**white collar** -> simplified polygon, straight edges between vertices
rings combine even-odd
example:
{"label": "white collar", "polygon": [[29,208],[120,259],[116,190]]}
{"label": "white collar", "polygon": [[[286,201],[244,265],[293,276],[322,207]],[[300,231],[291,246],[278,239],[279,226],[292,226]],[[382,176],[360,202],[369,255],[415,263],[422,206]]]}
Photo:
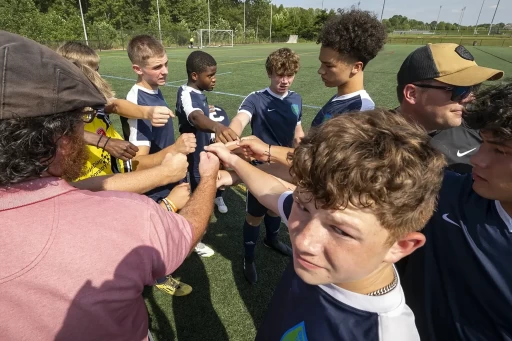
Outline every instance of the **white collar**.
{"label": "white collar", "polygon": [[339,96],[335,96],[332,100],[332,101],[343,100],[349,99],[359,95],[361,95],[361,97],[366,97],[368,96],[366,90],[363,89],[355,92]]}
{"label": "white collar", "polygon": [[156,90],[148,89],[139,85],[136,84],[133,86],[140,90],[147,93],[152,94],[158,94],[159,90],[159,89]]}
{"label": "white collar", "polygon": [[339,287],[333,284],[322,285],[318,286],[338,301],[360,310],[381,314],[389,313],[405,304],[405,298],[400,284],[400,280],[398,276],[398,285],[391,291],[381,296],[370,296],[356,293]]}
{"label": "white collar", "polygon": [[186,84],[182,86],[184,90],[186,90],[200,94],[204,93],[203,92],[199,90],[189,86]]}
{"label": "white collar", "polygon": [[269,92],[272,96],[280,99],[283,99],[289,95],[291,91],[288,90],[283,96],[282,94],[282,96],[275,93],[269,88],[271,87],[267,87],[265,90]]}
{"label": "white collar", "polygon": [[497,208],[498,213],[503,221],[507,226],[508,230],[512,233],[512,219],[510,215],[505,211],[501,204],[498,200],[495,200],[496,210]]}

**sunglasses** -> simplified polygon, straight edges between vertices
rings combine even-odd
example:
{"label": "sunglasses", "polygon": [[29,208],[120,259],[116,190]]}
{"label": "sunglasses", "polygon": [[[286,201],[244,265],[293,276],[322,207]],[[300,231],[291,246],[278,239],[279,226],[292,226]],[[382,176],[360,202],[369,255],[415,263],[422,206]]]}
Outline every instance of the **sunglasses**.
{"label": "sunglasses", "polygon": [[97,110],[92,108],[87,108],[82,111],[81,114],[81,118],[84,123],[91,123],[97,115]]}
{"label": "sunglasses", "polygon": [[443,90],[451,92],[451,101],[459,102],[465,99],[472,93],[476,92],[481,85],[467,86],[441,86],[426,84],[412,84],[421,88],[427,88]]}

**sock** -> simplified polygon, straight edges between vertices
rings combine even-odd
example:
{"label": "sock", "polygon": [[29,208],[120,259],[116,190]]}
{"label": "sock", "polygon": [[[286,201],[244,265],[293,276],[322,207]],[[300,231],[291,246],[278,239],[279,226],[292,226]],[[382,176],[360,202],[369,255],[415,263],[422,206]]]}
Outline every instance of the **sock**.
{"label": "sock", "polygon": [[259,236],[260,226],[254,226],[250,225],[247,221],[244,222],[243,231],[244,245],[245,253],[245,257],[246,261],[250,262],[254,262],[254,258],[256,243]]}
{"label": "sock", "polygon": [[217,188],[216,194],[216,198],[222,197],[222,196],[224,192],[224,190],[218,189]]}
{"label": "sock", "polygon": [[266,240],[270,242],[271,242],[277,239],[278,234],[280,227],[281,222],[281,218],[279,217],[280,216],[276,217],[271,216],[267,213],[264,218],[265,225],[266,229]]}

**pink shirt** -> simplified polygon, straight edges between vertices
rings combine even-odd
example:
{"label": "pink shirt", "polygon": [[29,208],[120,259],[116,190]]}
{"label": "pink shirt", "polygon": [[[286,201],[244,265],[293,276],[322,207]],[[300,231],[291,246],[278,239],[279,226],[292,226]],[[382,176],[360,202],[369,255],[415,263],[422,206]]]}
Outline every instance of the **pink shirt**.
{"label": "pink shirt", "polygon": [[190,224],[181,216],[169,213],[146,197],[130,193],[109,191],[95,192],[77,190],[58,178],[45,178],[19,184],[10,190],[0,189],[0,340],[146,340],[148,333],[148,316],[142,296],[144,286],[153,285],[155,280],[173,272],[183,261],[190,251],[192,235]]}

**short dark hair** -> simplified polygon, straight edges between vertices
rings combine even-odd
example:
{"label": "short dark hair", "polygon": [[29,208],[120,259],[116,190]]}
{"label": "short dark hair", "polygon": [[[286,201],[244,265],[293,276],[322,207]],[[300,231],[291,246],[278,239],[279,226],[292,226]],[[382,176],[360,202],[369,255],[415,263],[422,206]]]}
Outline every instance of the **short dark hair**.
{"label": "short dark hair", "polygon": [[56,154],[58,139],[64,136],[71,136],[77,133],[77,127],[81,127],[81,116],[79,112],[69,112],[44,116],[23,118],[13,118],[0,120],[0,187],[6,187],[26,180],[30,178],[37,178],[48,168],[49,164]]}
{"label": "short dark hair", "polygon": [[193,51],[188,57],[186,61],[186,68],[188,77],[194,72],[199,74],[205,71],[208,67],[212,66],[216,66],[217,64],[214,58],[209,54],[205,52],[201,51]]}
{"label": "short dark hair", "polygon": [[344,209],[350,205],[360,208],[368,208],[375,214],[381,225],[390,232],[390,241],[394,241],[408,233],[421,230],[433,214],[443,176],[443,169],[446,164],[443,154],[430,145],[430,139],[424,130],[415,124],[407,122],[401,115],[381,110],[371,110],[340,115],[310,131],[295,150],[292,159],[291,174],[299,189],[309,193],[317,206],[326,209]]}
{"label": "short dark hair", "polygon": [[332,16],[322,28],[317,41],[321,45],[332,49],[338,52],[341,58],[354,62],[361,61],[364,69],[369,62],[374,58],[383,47],[387,37],[386,27],[377,19],[376,15],[370,12],[356,9],[350,10],[338,10],[338,14]]}
{"label": "short dark hair", "polygon": [[129,58],[132,63],[137,65],[144,66],[147,60],[153,57],[160,57],[166,54],[164,46],[157,40],[153,37],[149,35],[139,35],[132,38],[129,43],[127,50]]}
{"label": "short dark hair", "polygon": [[498,85],[483,88],[476,94],[476,98],[471,104],[467,106],[464,118],[466,123],[472,128],[491,133],[494,138],[505,141],[512,140],[512,81],[508,81]]}

